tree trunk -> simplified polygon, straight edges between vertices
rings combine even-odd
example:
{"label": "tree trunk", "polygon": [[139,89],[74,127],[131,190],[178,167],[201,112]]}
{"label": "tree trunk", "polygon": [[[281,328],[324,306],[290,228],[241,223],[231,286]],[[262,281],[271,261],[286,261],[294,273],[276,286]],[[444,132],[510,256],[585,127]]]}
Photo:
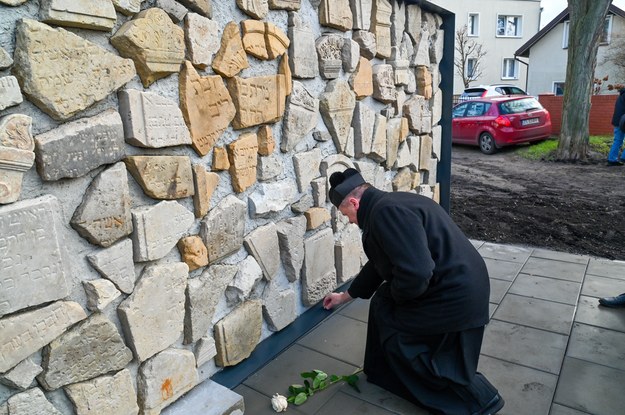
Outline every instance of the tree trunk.
{"label": "tree trunk", "polygon": [[599,43],[604,26],[604,22],[611,0],[568,0],[568,8],[570,17],[568,55],[565,86],[563,100],[563,109],[562,124],[556,158],[563,161],[586,160],[588,151],[589,127],[589,118],[593,81]]}

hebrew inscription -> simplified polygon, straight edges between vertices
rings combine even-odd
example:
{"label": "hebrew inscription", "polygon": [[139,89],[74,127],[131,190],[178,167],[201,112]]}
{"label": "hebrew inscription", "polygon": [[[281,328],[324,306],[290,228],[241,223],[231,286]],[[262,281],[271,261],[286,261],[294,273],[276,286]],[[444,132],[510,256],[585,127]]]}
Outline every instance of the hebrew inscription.
{"label": "hebrew inscription", "polygon": [[236,193],[241,193],[256,182],[257,155],[258,151],[258,142],[256,134],[252,133],[243,133],[239,139],[227,146],[230,167],[229,171],[232,179],[232,185]]}
{"label": "hebrew inscription", "polygon": [[166,200],[185,198],[194,194],[193,178],[190,158],[187,156],[128,156],[124,161],[128,170],[145,192],[149,196],[156,199],[168,199]]}
{"label": "hebrew inscription", "polygon": [[309,24],[303,21],[298,13],[289,13],[288,30],[288,36],[291,41],[288,52],[289,62],[293,77],[300,78],[314,78],[318,76],[319,72],[319,67],[315,42],[315,35]]}
{"label": "hebrew inscription", "polygon": [[59,299],[69,295],[66,280],[68,272],[65,261],[64,248],[60,219],[61,215],[59,202],[55,197],[48,195],[43,197],[18,202],[0,208],[0,316],[31,306]]}
{"label": "hebrew inscription", "polygon": [[235,195],[229,195],[224,198],[216,207],[212,209],[201,223],[200,228],[200,234],[208,250],[209,263],[214,262],[235,252],[242,247],[245,228],[245,216],[247,209],[246,203],[240,200]]}
{"label": "hebrew inscription", "polygon": [[92,0],[88,1],[66,0],[42,0],[40,4],[40,17],[42,21],[58,25],[83,28],[97,30],[109,31],[114,27],[117,19],[114,7],[110,0]]}
{"label": "hebrew inscription", "polygon": [[228,80],[227,87],[234,102],[237,111],[232,123],[233,128],[240,129],[263,124],[276,122],[281,118],[285,110],[286,88],[284,75],[273,75],[248,78],[235,77]]}

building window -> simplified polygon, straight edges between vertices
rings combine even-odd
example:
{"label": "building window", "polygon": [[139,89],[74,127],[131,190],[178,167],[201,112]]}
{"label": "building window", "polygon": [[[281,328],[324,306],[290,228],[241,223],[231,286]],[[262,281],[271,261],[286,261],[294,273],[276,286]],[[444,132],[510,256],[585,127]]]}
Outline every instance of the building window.
{"label": "building window", "polygon": [[518,68],[517,61],[512,58],[504,58],[503,63],[502,75],[502,79],[518,79]]}
{"label": "building window", "polygon": [[[611,39],[612,15],[610,15],[605,18],[603,29],[600,40],[600,45],[606,45],[610,43]],[[563,49],[568,48],[569,39],[570,21],[564,21],[563,24],[563,36],[562,45]]]}
{"label": "building window", "polygon": [[499,15],[497,18],[497,36],[502,37],[522,37],[522,18],[518,16]]}
{"label": "building window", "polygon": [[606,16],[604,23],[603,31],[600,40],[600,44],[605,45],[609,44],[610,42],[611,37],[612,15],[608,15],[610,16]]}
{"label": "building window", "polygon": [[468,20],[468,35],[471,36],[479,36],[479,14],[477,13],[469,13]]}
{"label": "building window", "polygon": [[564,89],[565,83],[563,82],[554,82],[553,85],[553,93],[557,96],[562,96],[564,93]]}
{"label": "building window", "polygon": [[477,64],[478,62],[476,58],[468,58],[467,61],[466,71],[466,75],[468,80],[475,80],[475,77],[477,68]]}

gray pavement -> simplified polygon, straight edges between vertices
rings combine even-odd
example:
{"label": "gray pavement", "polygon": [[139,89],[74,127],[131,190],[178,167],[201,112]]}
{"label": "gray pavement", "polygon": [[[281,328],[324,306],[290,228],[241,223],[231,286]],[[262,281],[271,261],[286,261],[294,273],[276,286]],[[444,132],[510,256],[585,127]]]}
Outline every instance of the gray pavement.
{"label": "gray pavement", "polygon": [[[487,263],[491,280],[490,321],[486,329],[479,368],[500,391],[506,402],[502,415],[614,415],[625,414],[625,309],[611,309],[597,306],[599,297],[616,295],[625,291],[625,262],[564,253],[535,248],[496,244],[472,241]],[[269,398],[276,393],[287,394],[289,384],[301,383],[300,373],[316,369],[339,375],[350,374],[362,366],[367,320],[368,301],[355,300],[334,313],[234,389],[244,397],[247,415],[273,414]],[[289,406],[287,413],[314,415],[399,414],[424,415],[428,413],[404,400],[369,383],[362,374],[359,383],[361,394],[346,385],[336,385],[315,395],[301,406]]]}

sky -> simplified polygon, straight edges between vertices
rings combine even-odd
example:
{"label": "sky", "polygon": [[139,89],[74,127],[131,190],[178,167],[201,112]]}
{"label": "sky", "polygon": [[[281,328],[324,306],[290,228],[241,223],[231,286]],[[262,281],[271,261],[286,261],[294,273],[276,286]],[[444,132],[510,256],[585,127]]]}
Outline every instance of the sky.
{"label": "sky", "polygon": [[[541,28],[548,23],[554,18],[563,10],[567,7],[567,0],[541,0],[541,7],[543,7],[543,12],[541,18]],[[613,0],[613,4],[621,9],[625,10],[625,0]]]}

